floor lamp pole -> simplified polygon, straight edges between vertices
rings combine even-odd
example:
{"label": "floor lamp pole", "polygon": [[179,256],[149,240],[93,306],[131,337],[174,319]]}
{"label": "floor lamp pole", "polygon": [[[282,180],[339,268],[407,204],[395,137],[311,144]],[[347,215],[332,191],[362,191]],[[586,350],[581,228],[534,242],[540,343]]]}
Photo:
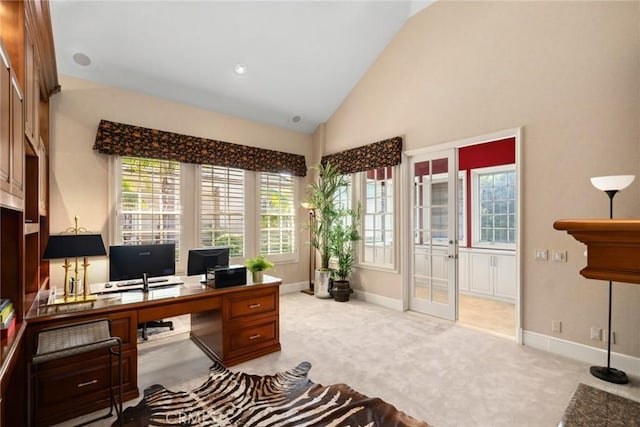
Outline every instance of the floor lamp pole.
{"label": "floor lamp pole", "polygon": [[[609,281],[609,301],[608,305],[607,354],[607,367],[593,366],[590,369],[591,374],[596,377],[605,381],[618,384],[625,384],[629,382],[628,378],[625,372],[611,367],[611,342],[612,332],[611,328],[612,320],[612,281]],[[605,193],[609,196],[610,202],[610,219],[613,219],[613,199],[618,190],[606,190]]]}
{"label": "floor lamp pole", "polygon": [[309,288],[301,290],[301,292],[310,295],[314,295],[314,285],[313,278],[315,267],[315,247],[311,244],[312,238],[313,228],[315,217],[313,209],[309,209],[309,246],[310,250],[309,255],[309,273],[308,277],[309,283]]}

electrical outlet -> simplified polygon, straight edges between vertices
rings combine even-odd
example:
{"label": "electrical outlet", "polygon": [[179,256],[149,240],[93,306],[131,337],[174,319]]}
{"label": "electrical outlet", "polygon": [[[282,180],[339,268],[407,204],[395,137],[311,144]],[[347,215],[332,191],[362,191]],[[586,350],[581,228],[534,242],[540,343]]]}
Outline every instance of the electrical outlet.
{"label": "electrical outlet", "polygon": [[602,329],[597,327],[591,327],[591,340],[595,340],[600,341],[602,340]]}
{"label": "electrical outlet", "polygon": [[[602,339],[605,343],[608,342],[608,336],[607,329],[604,329],[603,332]],[[611,344],[614,345],[616,344],[615,331],[612,331],[611,334]]]}
{"label": "electrical outlet", "polygon": [[551,325],[552,332],[554,332],[561,333],[562,327],[562,322],[559,320],[552,320],[552,327]]}

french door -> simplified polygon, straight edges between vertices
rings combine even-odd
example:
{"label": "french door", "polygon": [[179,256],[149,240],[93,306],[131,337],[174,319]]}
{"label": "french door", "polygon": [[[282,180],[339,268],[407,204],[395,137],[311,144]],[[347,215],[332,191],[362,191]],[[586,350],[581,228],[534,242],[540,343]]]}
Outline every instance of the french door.
{"label": "french door", "polygon": [[413,193],[411,197],[411,232],[412,232],[409,282],[409,309],[454,321],[457,319],[457,262],[458,258],[457,227],[457,188],[458,184],[457,173],[457,150],[452,149],[444,151],[417,155],[410,159],[410,175],[413,182]]}

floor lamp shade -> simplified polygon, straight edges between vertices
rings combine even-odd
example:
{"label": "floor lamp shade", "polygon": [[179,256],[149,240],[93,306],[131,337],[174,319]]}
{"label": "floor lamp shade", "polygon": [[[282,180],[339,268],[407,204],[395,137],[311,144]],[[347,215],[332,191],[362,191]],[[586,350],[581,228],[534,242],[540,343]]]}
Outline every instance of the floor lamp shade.
{"label": "floor lamp shade", "polygon": [[599,190],[604,191],[618,191],[622,190],[630,185],[634,181],[635,177],[634,175],[616,175],[614,176],[608,176],[592,177],[591,180],[592,185]]}
{"label": "floor lamp shade", "polygon": [[[611,367],[611,346],[612,304],[612,281],[609,282],[608,328],[607,351],[607,366],[591,366],[590,371],[593,376],[605,381],[618,384],[625,384],[629,382],[628,378],[625,372]],[[615,175],[613,176],[603,176],[591,178],[591,182],[594,187],[606,193],[609,197],[610,213],[609,218],[613,219],[613,198],[617,192],[626,188],[634,181],[635,175]]]}

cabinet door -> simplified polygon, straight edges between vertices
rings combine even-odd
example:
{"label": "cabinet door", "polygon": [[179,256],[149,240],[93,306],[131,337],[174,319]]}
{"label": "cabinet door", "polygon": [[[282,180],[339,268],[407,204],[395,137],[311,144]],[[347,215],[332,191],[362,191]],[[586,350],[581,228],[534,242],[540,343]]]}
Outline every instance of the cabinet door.
{"label": "cabinet door", "polygon": [[515,300],[516,294],[516,265],[515,256],[511,255],[494,255],[495,259],[494,266],[494,292],[495,296],[511,300]]}
{"label": "cabinet door", "polygon": [[491,295],[493,294],[493,287],[492,283],[493,277],[493,265],[493,255],[482,253],[471,253],[469,263],[469,277],[470,291],[478,294]]}
{"label": "cabinet door", "polygon": [[39,142],[38,158],[39,166],[39,183],[38,187],[39,199],[39,215],[46,216],[48,207],[47,205],[48,183],[48,160],[46,148],[44,143],[40,137]]}
{"label": "cabinet door", "polygon": [[34,90],[35,62],[34,47],[29,32],[25,30],[25,103],[24,126],[24,131],[29,141],[35,146],[36,142],[34,138],[35,109],[34,104]]}
{"label": "cabinet door", "polygon": [[22,199],[24,198],[24,132],[23,109],[23,98],[16,79],[12,74],[11,95],[11,147],[13,151],[13,162],[10,175],[11,179],[12,194]]}
{"label": "cabinet door", "polygon": [[[11,192],[11,163],[12,159],[10,127],[11,119],[10,105],[11,103],[11,87],[9,64],[3,61],[0,64],[0,190],[9,193]],[[4,61],[4,52],[0,52],[3,56]]]}

